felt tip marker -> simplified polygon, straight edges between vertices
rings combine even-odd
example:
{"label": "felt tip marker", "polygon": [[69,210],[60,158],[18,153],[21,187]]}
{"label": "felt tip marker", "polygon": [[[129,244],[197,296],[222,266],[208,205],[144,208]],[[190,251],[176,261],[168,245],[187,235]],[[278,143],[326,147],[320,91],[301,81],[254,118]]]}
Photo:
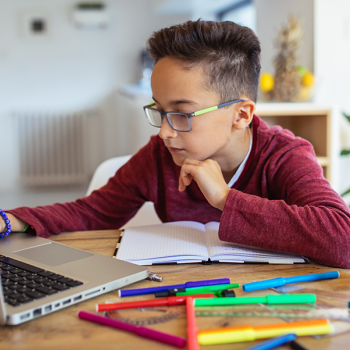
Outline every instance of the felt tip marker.
{"label": "felt tip marker", "polygon": [[187,288],[185,292],[178,292],[174,294],[177,296],[182,296],[198,294],[209,293],[218,293],[224,290],[235,288],[239,288],[239,284],[224,284],[220,285],[216,285],[203,287]]}
{"label": "felt tip marker", "polygon": [[85,320],[115,328],[129,332],[134,333],[138,336],[156,341],[180,348],[183,348],[186,344],[186,339],[176,336],[162,332],[151,329],[143,326],[137,326],[117,320],[112,319],[82,311],[78,311],[78,317]]}
{"label": "felt tip marker", "polygon": [[120,297],[131,296],[137,295],[152,294],[163,291],[166,291],[170,289],[181,288],[189,288],[206,286],[222,284],[229,284],[231,279],[227,278],[220,278],[222,279],[218,279],[204,280],[187,282],[183,284],[154,287],[147,288],[135,289],[119,290],[119,295]]}
{"label": "felt tip marker", "polygon": [[339,271],[333,271],[331,272],[320,273],[314,274],[302,275],[284,278],[282,277],[271,279],[260,281],[248,283],[242,285],[242,290],[248,292],[258,290],[283,286],[286,284],[304,282],[319,280],[328,279],[333,279],[339,277]]}
{"label": "felt tip marker", "polygon": [[258,297],[234,297],[216,298],[194,299],[194,306],[207,306],[230,305],[258,304],[260,303],[267,304],[288,304],[311,303],[316,303],[316,294],[284,294],[282,295],[270,295]]}
{"label": "felt tip marker", "polygon": [[296,322],[272,324],[259,326],[245,326],[225,328],[206,330],[208,331],[202,331],[198,333],[198,340],[200,344],[205,345],[252,341],[259,339],[265,339],[292,333],[301,336],[325,334],[329,334],[333,332],[334,328],[327,319],[321,319],[317,320],[301,321]]}
{"label": "felt tip marker", "polygon": [[220,294],[225,290],[236,288],[237,288],[241,285],[238,284],[216,284],[218,285],[205,286],[201,287],[185,288],[170,289],[167,291],[159,292],[155,293],[155,297],[158,297],[175,296],[173,295],[180,296],[198,294],[209,293],[213,293],[218,296],[224,296]]}
{"label": "felt tip marker", "polygon": [[292,341],[297,338],[296,334],[287,334],[282,336],[273,338],[267,341],[265,341],[257,345],[244,349],[245,350],[268,350],[273,349],[288,342]]}
{"label": "felt tip marker", "polygon": [[193,298],[191,297],[187,297],[186,300],[187,325],[187,334],[188,350],[199,350],[199,346],[197,336],[197,328],[195,318],[195,311],[194,307]]}
{"label": "felt tip marker", "polygon": [[[175,296],[171,296],[166,298],[146,300],[130,302],[115,303],[97,304],[96,307],[96,311],[99,312],[118,310],[124,309],[141,308],[153,307],[162,306],[167,306],[182,305],[186,303],[187,296],[183,296],[179,297]],[[213,298],[215,294],[209,293],[206,294],[194,295],[191,297],[202,298]]]}

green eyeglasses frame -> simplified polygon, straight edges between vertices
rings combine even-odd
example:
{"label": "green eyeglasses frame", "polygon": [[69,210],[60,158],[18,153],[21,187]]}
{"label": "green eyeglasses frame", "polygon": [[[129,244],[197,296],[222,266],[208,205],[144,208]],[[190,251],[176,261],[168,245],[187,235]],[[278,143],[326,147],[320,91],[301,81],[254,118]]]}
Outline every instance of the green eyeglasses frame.
{"label": "green eyeglasses frame", "polygon": [[[160,128],[160,126],[156,126],[152,124],[151,123],[146,112],[146,109],[150,109],[158,111],[161,115],[162,121],[165,116],[170,126],[175,130],[181,132],[188,132],[192,130],[192,127],[190,119],[192,117],[204,114],[230,105],[233,104],[246,101],[246,100],[241,99],[237,99],[211,107],[190,113],[187,113],[171,111],[166,112],[152,107],[156,105],[156,103],[154,102],[150,104],[143,107],[145,113],[148,121],[151,125]],[[169,113],[174,114],[181,114],[186,116],[189,124],[190,129],[188,130],[180,130],[174,129],[174,128],[170,119],[167,114]]]}

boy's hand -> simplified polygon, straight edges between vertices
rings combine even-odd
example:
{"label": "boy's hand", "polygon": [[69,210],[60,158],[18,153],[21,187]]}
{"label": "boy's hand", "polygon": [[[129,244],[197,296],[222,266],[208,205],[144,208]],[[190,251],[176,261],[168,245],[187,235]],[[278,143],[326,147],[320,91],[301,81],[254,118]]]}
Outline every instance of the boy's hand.
{"label": "boy's hand", "polygon": [[[11,228],[13,232],[18,232],[24,229],[26,225],[26,223],[20,219],[19,219],[11,214],[7,213],[7,215],[9,219],[11,224]],[[0,217],[0,232],[4,232],[6,230],[6,226],[4,221],[2,217]]]}
{"label": "boy's hand", "polygon": [[4,232],[6,228],[6,225],[4,220],[0,215],[0,233]]}
{"label": "boy's hand", "polygon": [[179,191],[184,191],[186,187],[194,180],[196,182],[204,196],[213,207],[223,210],[230,189],[225,181],[219,165],[216,161],[209,159],[202,161],[187,158],[184,162],[181,168],[179,180]]}

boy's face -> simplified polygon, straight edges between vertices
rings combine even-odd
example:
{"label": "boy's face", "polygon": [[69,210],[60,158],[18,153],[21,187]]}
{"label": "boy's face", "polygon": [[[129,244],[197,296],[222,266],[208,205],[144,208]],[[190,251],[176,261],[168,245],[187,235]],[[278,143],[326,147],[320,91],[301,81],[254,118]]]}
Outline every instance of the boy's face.
{"label": "boy's face", "polygon": [[[191,132],[179,132],[172,129],[164,117],[159,134],[172,156],[176,165],[181,166],[186,158],[199,160],[212,159],[221,164],[229,159],[233,152],[237,151],[239,147],[237,136],[250,122],[250,120],[241,120],[241,102],[230,106],[197,116],[191,117],[192,128]],[[153,96],[157,109],[167,111],[175,111],[189,113],[217,105],[221,102],[218,94],[205,89],[204,80],[205,76],[201,68],[194,68],[190,70],[185,70],[178,61],[172,58],[166,57],[157,62],[153,71],[151,81]],[[241,96],[236,96],[237,100]]]}

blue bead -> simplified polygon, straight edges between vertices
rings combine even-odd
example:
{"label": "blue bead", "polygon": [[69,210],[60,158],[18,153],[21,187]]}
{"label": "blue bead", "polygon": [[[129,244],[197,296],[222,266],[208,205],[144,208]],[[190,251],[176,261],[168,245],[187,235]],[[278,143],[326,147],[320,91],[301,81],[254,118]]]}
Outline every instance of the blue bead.
{"label": "blue bead", "polygon": [[6,227],[6,231],[1,233],[0,234],[0,238],[4,238],[4,236],[8,236],[12,231],[10,221],[8,218],[8,217],[5,212],[1,209],[0,210],[0,215],[3,219],[5,223]]}

